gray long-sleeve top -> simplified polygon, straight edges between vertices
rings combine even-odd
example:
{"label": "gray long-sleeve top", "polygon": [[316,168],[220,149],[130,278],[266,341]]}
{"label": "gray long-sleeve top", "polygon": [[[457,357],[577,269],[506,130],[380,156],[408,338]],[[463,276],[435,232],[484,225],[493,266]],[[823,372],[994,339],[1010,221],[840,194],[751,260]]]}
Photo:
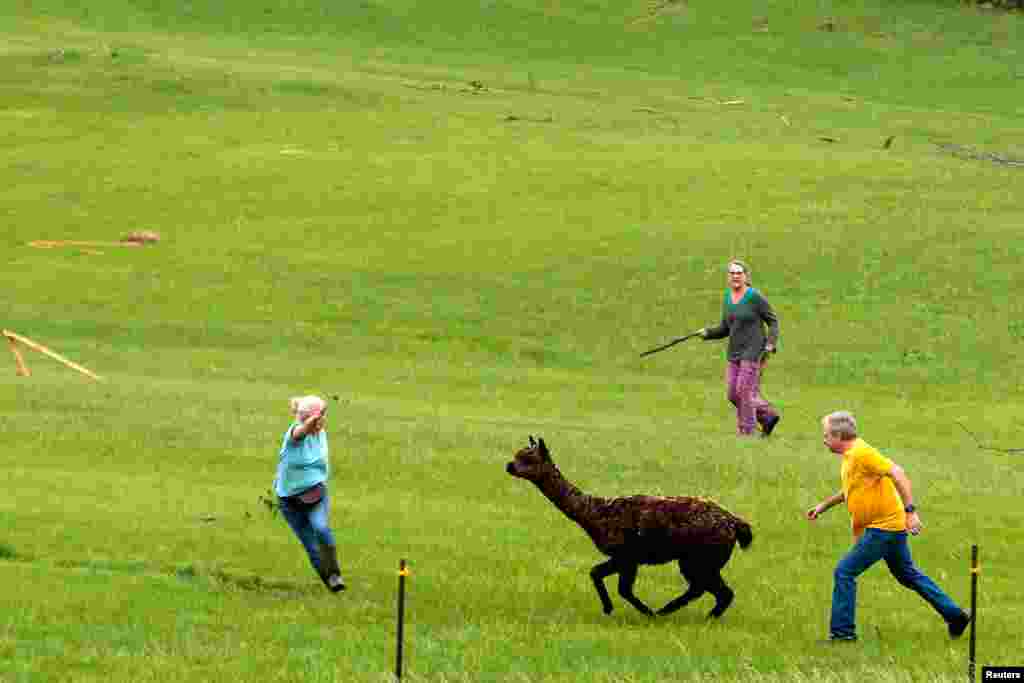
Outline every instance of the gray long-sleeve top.
{"label": "gray long-sleeve top", "polygon": [[[757,290],[750,287],[738,303],[732,304],[730,292],[726,292],[723,304],[723,312],[721,321],[717,326],[706,329],[705,340],[729,337],[728,356],[729,361],[757,361],[761,359],[767,341],[777,347],[779,332],[779,324],[778,319],[766,298]],[[767,324],[767,337],[764,329]]]}

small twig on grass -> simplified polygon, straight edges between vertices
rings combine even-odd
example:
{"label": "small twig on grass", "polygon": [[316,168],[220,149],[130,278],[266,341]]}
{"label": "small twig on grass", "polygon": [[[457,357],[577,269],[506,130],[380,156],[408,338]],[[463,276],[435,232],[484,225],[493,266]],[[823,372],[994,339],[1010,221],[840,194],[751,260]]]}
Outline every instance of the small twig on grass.
{"label": "small twig on grass", "polygon": [[503,121],[509,122],[522,121],[536,123],[550,123],[554,122],[553,116],[549,114],[547,117],[543,118],[515,115],[510,114],[504,117]]}
{"label": "small twig on grass", "polygon": [[1007,449],[990,446],[981,443],[974,433],[968,430],[961,422],[957,421],[956,422],[975,442],[978,448],[985,450],[1012,455],[1013,454],[1024,453],[1024,448],[1013,448]]}
{"label": "small twig on grass", "polygon": [[272,490],[267,490],[267,496],[259,495],[258,502],[264,505],[268,510],[272,517],[275,517],[279,509],[279,504]]}

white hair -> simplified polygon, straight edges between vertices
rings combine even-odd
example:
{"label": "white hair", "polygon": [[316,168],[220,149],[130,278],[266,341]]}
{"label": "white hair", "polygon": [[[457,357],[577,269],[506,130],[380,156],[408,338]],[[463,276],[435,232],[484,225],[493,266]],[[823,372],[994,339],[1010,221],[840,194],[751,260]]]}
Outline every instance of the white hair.
{"label": "white hair", "polygon": [[856,420],[851,412],[847,411],[836,411],[824,417],[828,433],[833,436],[843,440],[851,440],[857,438],[857,425]]}
{"label": "white hair", "polygon": [[313,395],[297,397],[292,397],[289,401],[291,413],[300,420],[304,420],[314,414],[319,414],[323,412],[326,402],[320,397]]}

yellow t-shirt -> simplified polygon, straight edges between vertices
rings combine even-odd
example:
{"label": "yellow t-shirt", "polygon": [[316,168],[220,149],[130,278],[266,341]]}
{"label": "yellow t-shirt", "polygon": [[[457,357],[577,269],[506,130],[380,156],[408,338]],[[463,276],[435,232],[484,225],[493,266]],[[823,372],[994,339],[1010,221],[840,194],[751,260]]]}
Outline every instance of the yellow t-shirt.
{"label": "yellow t-shirt", "polygon": [[851,518],[854,536],[859,537],[865,528],[873,528],[890,531],[906,531],[906,518],[901,499],[890,476],[894,463],[858,437],[850,449],[844,452],[841,471],[842,488]]}

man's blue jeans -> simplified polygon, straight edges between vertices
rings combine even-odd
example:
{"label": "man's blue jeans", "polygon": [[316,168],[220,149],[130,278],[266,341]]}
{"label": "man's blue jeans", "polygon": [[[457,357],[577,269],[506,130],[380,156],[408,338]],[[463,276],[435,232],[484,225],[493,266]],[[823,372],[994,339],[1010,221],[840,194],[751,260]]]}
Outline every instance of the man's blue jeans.
{"label": "man's blue jeans", "polygon": [[282,514],[290,527],[302,544],[314,569],[319,573],[320,567],[320,561],[319,544],[332,546],[336,545],[333,534],[328,525],[328,514],[329,504],[327,487],[324,483],[324,492],[320,501],[312,505],[306,505],[292,498],[279,498],[279,506]]}
{"label": "man's blue jeans", "polygon": [[834,639],[855,639],[856,578],[879,560],[884,559],[892,575],[904,586],[916,592],[949,623],[962,617],[964,611],[926,575],[917,568],[912,561],[906,532],[894,532],[868,528],[854,546],[839,562],[834,572],[834,586],[830,627],[830,637]]}

